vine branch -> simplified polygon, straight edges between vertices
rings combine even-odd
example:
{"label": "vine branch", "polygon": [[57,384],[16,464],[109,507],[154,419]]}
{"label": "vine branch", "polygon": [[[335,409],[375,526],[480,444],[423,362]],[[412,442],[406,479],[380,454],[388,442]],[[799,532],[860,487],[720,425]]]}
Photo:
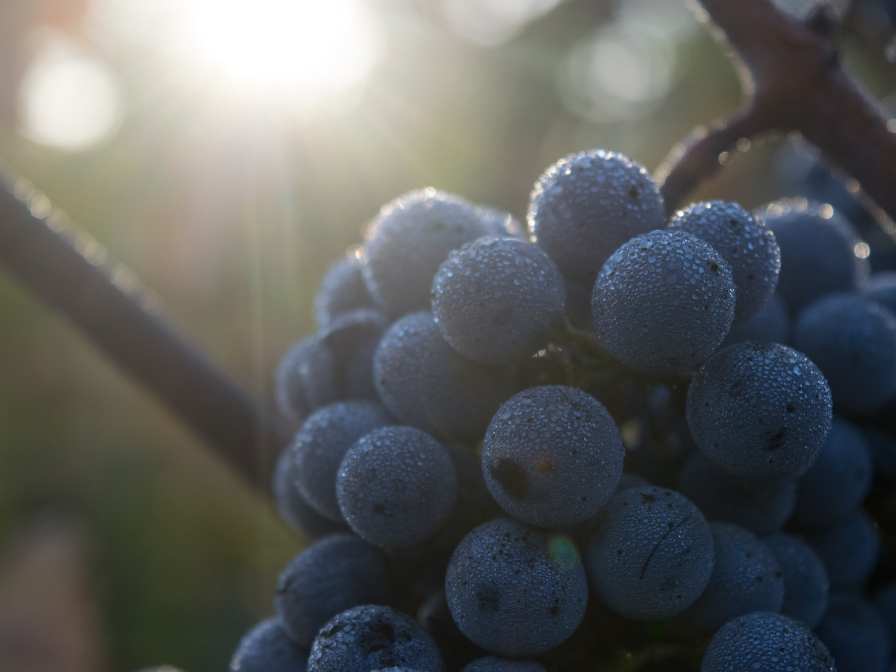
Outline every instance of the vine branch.
{"label": "vine branch", "polygon": [[82,234],[74,232],[44,197],[23,181],[3,177],[0,187],[0,264],[46,304],[60,312],[85,333],[92,344],[156,397],[250,485],[266,494],[270,489],[266,462],[273,449],[282,445],[283,437],[278,427],[267,420],[251,396],[220,370],[195,346],[178,333],[157,313],[149,296],[126,271],[110,264],[99,245]]}
{"label": "vine branch", "polygon": [[879,106],[843,68],[833,41],[832,18],[824,9],[815,12],[803,22],[778,9],[770,0],[751,0],[744,2],[729,0],[698,0],[705,19],[710,20],[716,33],[729,47],[740,74],[746,102],[734,115],[698,131],[670,153],[657,171],[668,209],[675,210],[701,181],[713,175],[719,168],[719,156],[736,149],[739,141],[753,139],[766,134],[798,132],[821,151],[829,161],[856,180],[870,199],[892,219],[896,221],[896,133]]}

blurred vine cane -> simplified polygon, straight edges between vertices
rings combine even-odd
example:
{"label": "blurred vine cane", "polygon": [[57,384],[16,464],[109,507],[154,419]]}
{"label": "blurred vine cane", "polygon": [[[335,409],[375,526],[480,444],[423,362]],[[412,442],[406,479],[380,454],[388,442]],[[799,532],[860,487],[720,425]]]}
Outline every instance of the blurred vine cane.
{"label": "blurred vine cane", "polygon": [[739,70],[746,103],[730,117],[698,129],[673,150],[656,172],[669,210],[676,209],[696,186],[719,170],[727,154],[748,145],[749,140],[766,134],[798,132],[821,151],[828,160],[858,182],[862,190],[887,217],[878,217],[888,234],[896,239],[896,133],[896,121],[887,119],[880,107],[842,67],[834,40],[839,18],[829,4],[821,3],[803,22],[777,8],[771,0],[697,0],[703,16],[711,21],[729,46]]}
{"label": "blurred vine cane", "polygon": [[[72,320],[102,352],[157,396],[251,485],[267,494],[269,486],[268,457],[284,443],[285,434],[274,419],[265,418],[256,401],[160,318],[127,275],[103,262],[97,246],[73,234],[53,213],[48,201],[22,184],[9,181],[0,190],[0,262],[37,296]],[[744,141],[769,133],[799,132],[853,178],[891,220],[896,218],[896,126],[888,121],[876,104],[841,67],[832,37],[838,20],[824,5],[802,22],[777,9],[771,0],[699,0],[699,6],[725,37],[738,64],[746,96],[745,105],[730,118],[698,130],[673,150],[657,172],[669,210],[678,207],[686,196],[721,167],[720,157],[743,146]],[[889,429],[896,425],[896,414],[890,414]],[[889,233],[896,238],[896,230],[890,222]]]}
{"label": "blurred vine cane", "polygon": [[46,304],[62,313],[87,335],[90,342],[139,383],[156,395],[181,421],[208,444],[211,449],[253,487],[269,496],[271,456],[284,444],[285,436],[273,418],[266,418],[254,399],[163,319],[146,292],[139,287],[131,274],[110,262],[99,244],[72,229],[46,198],[23,181],[4,176],[0,188],[0,264]]}

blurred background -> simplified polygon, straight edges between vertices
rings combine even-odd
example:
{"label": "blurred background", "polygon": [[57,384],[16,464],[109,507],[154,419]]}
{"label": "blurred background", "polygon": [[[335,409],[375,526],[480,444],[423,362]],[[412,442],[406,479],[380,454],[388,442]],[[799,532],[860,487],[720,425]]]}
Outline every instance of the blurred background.
{"label": "blurred background", "polygon": [[[734,109],[740,94],[733,67],[680,0],[5,0],[0,5],[0,160],[7,171],[30,180],[149,286],[169,317],[257,395],[269,397],[272,367],[289,344],[311,329],[310,298],[327,264],[355,242],[380,205],[406,190],[430,184],[524,216],[530,187],[545,167],[568,152],[599,146],[625,152],[651,169],[690,128]],[[0,656],[4,670],[128,671],[166,662],[190,670],[224,670],[238,636],[269,611],[277,572],[303,544],[147,395],[95,353],[83,338],[0,273]],[[876,267],[893,266],[893,256],[850,191],[793,140],[779,137],[738,156],[699,196],[732,197],[751,207],[781,195],[806,194],[833,201],[865,228]],[[882,100],[896,89],[891,47],[895,3],[862,0],[844,37],[847,66]],[[807,12],[812,0],[781,2],[794,12]]]}

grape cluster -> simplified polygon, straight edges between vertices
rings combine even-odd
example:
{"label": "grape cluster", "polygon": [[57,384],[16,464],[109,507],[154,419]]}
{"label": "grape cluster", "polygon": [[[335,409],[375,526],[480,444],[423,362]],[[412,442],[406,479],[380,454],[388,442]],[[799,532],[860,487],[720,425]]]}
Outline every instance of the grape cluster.
{"label": "grape cluster", "polygon": [[385,206],[369,226],[363,244],[329,269],[313,303],[319,330],[288,349],[275,373],[276,400],[297,431],[277,462],[272,489],[284,520],[313,542],[282,570],[274,615],[248,632],[233,658],[231,672],[513,672],[576,670],[701,670],[705,672],[888,672],[896,633],[896,590],[876,568],[883,543],[865,501],[896,476],[896,440],[874,427],[874,419],[896,406],[896,275],[869,276],[850,224],[828,206],[795,200],[776,202],[755,213],[722,200],[694,204],[667,219],[661,193],[643,168],[623,155],[597,149],[563,158],[541,176],[533,189],[525,229],[513,216],[431,188],[410,193]]}

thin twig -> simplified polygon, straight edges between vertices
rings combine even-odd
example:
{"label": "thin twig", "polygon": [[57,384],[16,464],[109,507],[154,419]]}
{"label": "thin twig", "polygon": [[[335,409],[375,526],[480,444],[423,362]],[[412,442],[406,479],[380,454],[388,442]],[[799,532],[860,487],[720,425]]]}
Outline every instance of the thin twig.
{"label": "thin twig", "polygon": [[892,219],[896,219],[896,190],[892,186],[896,177],[896,133],[878,105],[842,67],[832,40],[829,17],[814,13],[806,23],[788,15],[768,0],[737,2],[730,0],[700,0],[699,4],[730,47],[733,57],[740,68],[747,102],[742,110],[728,120],[718,122],[701,137],[673,150],[664,162],[659,175],[663,182],[663,193],[670,211],[678,207],[695,186],[718,170],[720,153],[733,151],[741,139],[751,139],[769,132],[798,132],[818,147],[831,162],[856,180],[868,196]]}
{"label": "thin twig", "polygon": [[109,263],[99,245],[71,228],[51,207],[49,200],[23,181],[6,178],[0,186],[0,264],[46,304],[59,311],[84,332],[92,344],[159,399],[247,482],[265,494],[269,491],[268,465],[271,453],[284,440],[281,433],[263,414],[249,395],[157,314],[147,294],[139,288],[131,275]]}

